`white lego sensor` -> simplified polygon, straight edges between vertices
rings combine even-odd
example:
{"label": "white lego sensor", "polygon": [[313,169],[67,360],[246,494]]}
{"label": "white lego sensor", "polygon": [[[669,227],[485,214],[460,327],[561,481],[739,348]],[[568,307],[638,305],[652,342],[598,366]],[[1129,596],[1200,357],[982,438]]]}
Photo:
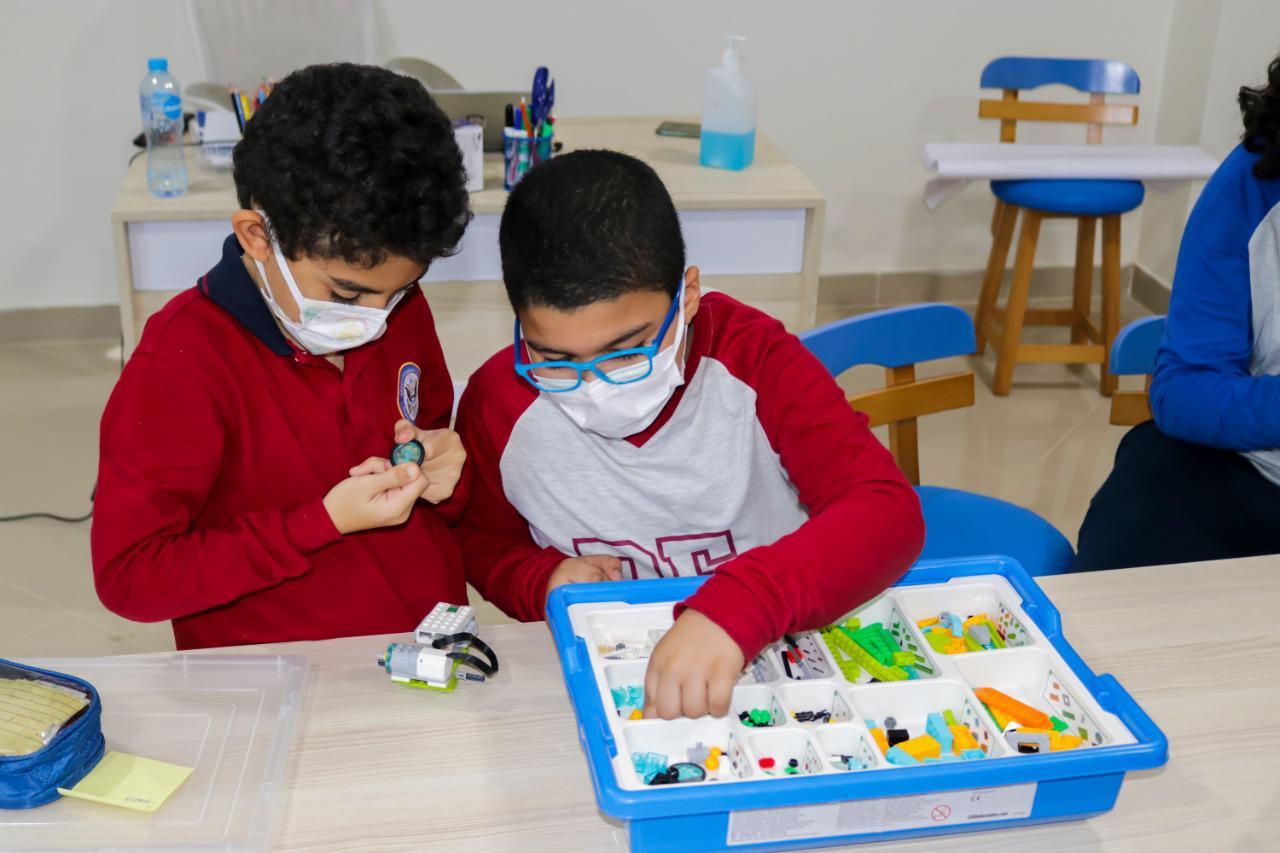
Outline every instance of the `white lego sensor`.
{"label": "white lego sensor", "polygon": [[417,643],[429,645],[439,637],[449,637],[461,633],[478,634],[478,625],[472,607],[464,605],[455,605],[442,602],[435,605],[431,612],[422,620],[415,632],[415,639]]}

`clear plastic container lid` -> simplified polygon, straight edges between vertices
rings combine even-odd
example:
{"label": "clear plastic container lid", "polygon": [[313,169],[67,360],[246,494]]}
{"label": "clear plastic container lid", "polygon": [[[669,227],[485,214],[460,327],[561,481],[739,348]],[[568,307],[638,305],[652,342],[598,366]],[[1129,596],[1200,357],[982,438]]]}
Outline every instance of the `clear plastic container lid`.
{"label": "clear plastic container lid", "polygon": [[268,849],[279,812],[282,777],[308,682],[308,660],[303,656],[170,654],[151,656],[22,660],[28,664],[81,677],[98,688],[103,704],[102,725],[108,749],[195,768],[185,783],[152,815],[63,797],[46,806],[25,810],[0,810],[0,845],[5,851],[48,850],[152,851],[215,850],[235,853]]}

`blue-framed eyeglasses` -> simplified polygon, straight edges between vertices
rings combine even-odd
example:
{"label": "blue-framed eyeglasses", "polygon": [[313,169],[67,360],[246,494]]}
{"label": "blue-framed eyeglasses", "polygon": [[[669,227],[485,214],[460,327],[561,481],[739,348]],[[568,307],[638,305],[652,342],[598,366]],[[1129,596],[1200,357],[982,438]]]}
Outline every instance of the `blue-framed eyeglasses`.
{"label": "blue-framed eyeglasses", "polygon": [[561,393],[575,390],[582,384],[584,373],[589,371],[606,383],[620,385],[639,381],[649,376],[653,369],[653,359],[658,353],[668,330],[677,315],[683,291],[682,284],[676,294],[653,343],[647,346],[629,348],[607,353],[585,362],[558,360],[527,362],[521,361],[522,337],[519,318],[514,323],[514,367],[516,372],[537,390],[552,393]]}

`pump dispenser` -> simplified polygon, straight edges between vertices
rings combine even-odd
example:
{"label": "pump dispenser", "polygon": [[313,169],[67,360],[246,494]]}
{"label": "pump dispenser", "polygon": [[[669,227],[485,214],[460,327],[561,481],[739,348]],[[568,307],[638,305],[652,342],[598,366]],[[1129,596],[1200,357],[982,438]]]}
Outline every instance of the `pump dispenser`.
{"label": "pump dispenser", "polygon": [[756,116],[756,95],[754,83],[741,70],[739,48],[747,39],[738,35],[727,35],[725,48],[720,65],[709,68],[705,77],[700,156],[701,166],[735,170],[745,169],[754,159]]}

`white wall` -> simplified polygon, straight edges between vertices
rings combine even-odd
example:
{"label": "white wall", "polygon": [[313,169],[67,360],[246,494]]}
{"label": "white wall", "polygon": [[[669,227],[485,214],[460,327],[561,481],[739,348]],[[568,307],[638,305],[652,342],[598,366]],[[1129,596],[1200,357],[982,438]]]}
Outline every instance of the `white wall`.
{"label": "white wall", "polygon": [[[985,262],[990,201],[987,190],[975,186],[932,215],[921,206],[920,145],[929,140],[994,140],[996,125],[976,120],[979,71],[988,59],[1008,53],[1116,57],[1133,63],[1143,78],[1140,125],[1133,129],[1108,129],[1108,140],[1145,143],[1155,137],[1175,0],[1078,0],[1069,4],[1047,0],[829,0],[799,4],[663,0],[603,3],[574,0],[468,3],[379,0],[376,7],[381,55],[417,55],[434,60],[472,88],[524,86],[536,64],[549,64],[556,76],[561,115],[697,114],[703,70],[718,60],[721,34],[734,30],[750,37],[747,68],[760,86],[760,125],[829,197],[823,272],[977,269]],[[167,54],[178,80],[189,82],[199,76],[184,5],[173,0],[81,0],[75,3],[8,0],[0,5],[0,48],[6,60],[0,91],[12,108],[0,115],[6,204],[0,210],[0,249],[6,260],[0,279],[0,309],[30,306],[110,303],[116,299],[108,212],[138,128],[135,90],[149,54]],[[1072,234],[1066,226],[1047,227],[1040,261],[1064,265],[1072,261]],[[1083,132],[1027,128],[1024,139],[1078,139]],[[1133,259],[1139,230],[1136,215],[1126,228],[1124,258]],[[1234,13],[1248,31],[1248,13]]]}
{"label": "white wall", "polygon": [[[1280,3],[1275,0],[1177,0],[1165,72],[1166,89],[1159,106],[1157,142],[1198,145],[1215,157],[1224,157],[1238,144],[1242,127],[1236,96],[1241,85],[1265,83],[1267,63],[1280,51]],[[1165,284],[1171,284],[1183,227],[1203,184],[1197,183],[1162,197],[1151,192],[1144,207],[1141,241],[1136,261]]]}

